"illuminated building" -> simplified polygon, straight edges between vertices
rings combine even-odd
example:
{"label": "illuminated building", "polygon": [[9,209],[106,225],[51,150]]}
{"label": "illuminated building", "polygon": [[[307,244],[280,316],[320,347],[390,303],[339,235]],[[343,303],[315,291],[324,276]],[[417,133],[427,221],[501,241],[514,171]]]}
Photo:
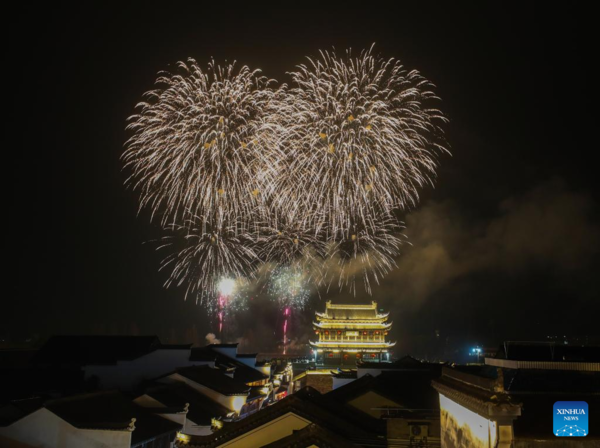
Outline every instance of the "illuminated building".
{"label": "illuminated building", "polygon": [[354,364],[358,360],[366,360],[374,362],[388,361],[390,357],[389,351],[396,343],[385,341],[392,324],[391,322],[387,322],[389,313],[382,313],[378,311],[376,302],[366,305],[333,304],[328,300],[324,314],[316,312],[316,320],[313,324],[315,333],[318,337],[318,341],[311,343],[317,364]]}

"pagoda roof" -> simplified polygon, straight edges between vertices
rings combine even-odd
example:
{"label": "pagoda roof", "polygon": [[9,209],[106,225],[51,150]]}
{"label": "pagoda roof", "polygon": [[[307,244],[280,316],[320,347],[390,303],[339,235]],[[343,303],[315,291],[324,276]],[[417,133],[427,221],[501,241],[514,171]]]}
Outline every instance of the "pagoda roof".
{"label": "pagoda roof", "polygon": [[343,321],[341,322],[337,321],[333,322],[329,321],[322,321],[320,322],[313,322],[313,326],[319,328],[336,328],[336,329],[348,327],[353,329],[360,328],[372,327],[374,329],[390,329],[392,325],[392,322],[374,322],[370,321],[366,322],[358,321]]}
{"label": "pagoda roof", "polygon": [[317,312],[316,315],[318,319],[346,320],[362,320],[366,321],[384,319],[388,317],[389,313],[379,313],[377,310],[377,303],[374,301],[367,305],[363,304],[359,305],[353,304],[332,304],[331,301],[326,301],[326,308],[324,313]]}
{"label": "pagoda roof", "polygon": [[395,346],[396,342],[371,342],[349,341],[316,341],[318,342],[308,341],[311,346],[326,349],[362,349],[384,349],[389,348]]}

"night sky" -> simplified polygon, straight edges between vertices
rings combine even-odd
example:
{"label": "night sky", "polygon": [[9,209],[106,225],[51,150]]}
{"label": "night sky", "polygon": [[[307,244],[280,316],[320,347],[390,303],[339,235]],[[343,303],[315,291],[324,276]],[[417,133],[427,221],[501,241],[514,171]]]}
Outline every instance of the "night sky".
{"label": "night sky", "polygon": [[[453,156],[443,156],[435,188],[423,189],[421,204],[404,217],[412,247],[406,246],[395,271],[373,290],[373,298],[392,313],[398,352],[429,356],[475,344],[494,345],[504,340],[538,340],[550,335],[598,335],[600,226],[596,126],[592,116],[595,105],[593,14],[575,5],[549,11],[532,5],[508,9],[499,2],[458,6],[420,5],[340,2],[337,7],[306,6],[287,9],[258,3],[246,10],[225,2],[196,2],[194,7],[178,3],[109,9],[87,5],[30,7],[11,17],[10,48],[5,88],[11,96],[10,126],[5,133],[4,154],[14,154],[15,160],[4,166],[12,177],[6,235],[11,248],[4,260],[16,267],[0,316],[0,337],[11,341],[32,337],[34,342],[56,333],[158,334],[163,341],[204,343],[204,335],[215,330],[202,307],[184,299],[184,290],[163,290],[166,273],[158,273],[160,256],[148,242],[160,234],[143,213],[137,217],[137,195],[122,186],[127,175],[119,158],[127,138],[126,121],[144,92],[152,88],[158,72],[192,56],[203,66],[211,57],[262,69],[267,76],[289,83],[286,72],[320,49],[375,48],[382,56],[399,58],[408,69],[416,68],[436,85],[442,108],[451,121],[444,127]],[[241,338],[249,350],[272,350],[277,311],[256,296],[249,312],[232,322],[231,339]],[[354,301],[372,300],[363,294],[355,297],[335,291],[315,296],[305,313],[297,313],[292,327],[299,344],[305,342],[314,310],[324,308],[323,299]]]}

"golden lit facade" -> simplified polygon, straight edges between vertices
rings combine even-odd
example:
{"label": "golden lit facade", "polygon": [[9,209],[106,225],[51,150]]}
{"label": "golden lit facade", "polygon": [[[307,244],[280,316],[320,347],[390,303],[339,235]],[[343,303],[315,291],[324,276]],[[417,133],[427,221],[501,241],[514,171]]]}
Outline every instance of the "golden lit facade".
{"label": "golden lit facade", "polygon": [[377,362],[389,360],[390,355],[389,351],[396,343],[385,341],[392,326],[392,322],[387,322],[389,313],[382,313],[378,311],[376,302],[366,305],[333,304],[328,300],[324,314],[316,312],[316,321],[313,325],[318,341],[311,343],[317,364],[353,364],[358,360]]}

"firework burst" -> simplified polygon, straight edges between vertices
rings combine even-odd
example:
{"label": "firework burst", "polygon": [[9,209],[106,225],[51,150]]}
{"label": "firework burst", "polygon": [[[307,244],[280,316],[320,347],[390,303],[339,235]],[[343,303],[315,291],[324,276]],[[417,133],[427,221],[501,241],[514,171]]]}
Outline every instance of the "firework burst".
{"label": "firework burst", "polygon": [[161,264],[161,270],[165,269],[170,271],[169,277],[165,283],[165,287],[186,285],[186,297],[190,295],[195,296],[197,301],[204,302],[219,293],[219,285],[223,278],[229,278],[242,282],[253,275],[258,262],[257,256],[253,248],[254,242],[247,234],[239,233],[237,226],[209,228],[200,217],[180,225],[172,225],[167,229],[170,234],[164,237],[158,250],[168,250],[169,254],[164,258]]}
{"label": "firework burst", "polygon": [[370,295],[373,282],[377,284],[388,273],[396,267],[396,259],[400,254],[400,247],[405,241],[404,235],[400,233],[403,227],[395,218],[379,215],[368,217],[369,222],[359,220],[351,224],[348,230],[339,233],[339,237],[329,243],[328,261],[322,265],[320,275],[320,283],[325,284],[329,288],[336,280],[340,289],[347,287],[355,293],[357,280],[362,280],[366,290]]}
{"label": "firework burst", "polygon": [[[388,216],[412,206],[418,201],[418,188],[430,182],[435,172],[437,152],[444,151],[439,125],[444,119],[441,112],[428,106],[438,98],[430,91],[431,84],[416,71],[407,71],[396,59],[385,60],[374,57],[369,49],[355,58],[348,51],[345,57],[338,57],[335,53],[321,52],[319,58],[299,67],[291,74],[295,86],[290,91],[287,102],[277,115],[287,131],[283,137],[286,148],[286,175],[277,177],[279,197],[275,199],[279,209],[300,210],[302,214],[317,210],[326,217],[326,226],[334,238],[347,231],[354,222],[361,219],[364,225],[374,221],[367,216],[380,211]],[[318,220],[313,227],[324,225]]]}
{"label": "firework burst", "polygon": [[204,218],[207,224],[215,227],[230,226],[232,217],[241,225],[250,225],[261,207],[267,186],[273,184],[269,179],[272,152],[264,147],[273,139],[268,136],[275,129],[270,120],[273,115],[274,99],[278,94],[268,86],[273,82],[244,66],[237,71],[233,63],[223,68],[211,61],[206,72],[191,58],[187,63],[178,63],[180,74],[162,73],[157,82],[162,88],[146,93],[148,100],[139,104],[140,112],[130,118],[128,129],[133,132],[123,157],[126,164],[133,172],[127,183],[140,192],[140,208],[151,208],[152,218],[159,216],[162,224],[181,223],[187,213]]}
{"label": "firework burst", "polygon": [[164,73],[158,79],[159,88],[148,93],[128,125],[133,137],[128,140],[123,158],[132,173],[126,183],[140,193],[140,209],[150,209],[152,220],[158,220],[168,232],[160,248],[171,251],[160,267],[171,271],[165,286],[186,285],[186,296],[220,301],[219,282],[228,277],[237,282],[254,277],[261,265],[278,265],[269,280],[271,294],[277,297],[288,322],[292,308],[303,306],[308,298],[308,284],[355,288],[356,279],[362,278],[367,291],[394,267],[403,240],[397,215],[416,205],[420,188],[433,182],[439,153],[447,152],[440,126],[446,119],[434,106],[437,100],[430,83],[416,71],[407,71],[397,60],[374,57],[372,48],[354,57],[349,50],[343,57],[326,51],[291,73],[293,87],[272,87],[274,82],[247,67],[236,69],[233,63],[222,68],[212,61],[204,71],[193,59],[178,64],[178,74]]}

